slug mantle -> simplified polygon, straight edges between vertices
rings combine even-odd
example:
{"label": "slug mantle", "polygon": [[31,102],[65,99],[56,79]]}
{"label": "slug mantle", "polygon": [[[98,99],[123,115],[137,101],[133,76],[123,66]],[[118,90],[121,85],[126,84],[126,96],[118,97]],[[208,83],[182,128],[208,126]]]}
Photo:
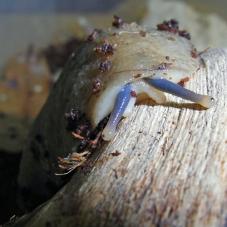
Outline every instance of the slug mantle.
{"label": "slug mantle", "polygon": [[[164,103],[166,99],[163,91],[200,104],[208,109],[212,104],[212,98],[208,96],[200,95],[186,89],[177,84],[194,75],[201,65],[201,59],[199,55],[194,55],[195,49],[189,39],[191,36],[182,37],[181,34],[186,34],[186,32],[179,31],[177,22],[174,19],[157,26],[159,28],[148,31],[134,23],[130,24],[123,23],[121,27],[116,29],[111,29],[105,33],[100,33],[97,39],[97,45],[93,50],[97,56],[97,63],[98,72],[94,77],[93,92],[88,102],[86,114],[94,129],[99,122],[111,113],[110,118],[102,134],[103,140],[111,140],[115,134],[117,125],[121,118],[129,115],[135,103],[138,96],[148,97],[152,99],[157,103]],[[98,82],[98,90],[96,88]]]}

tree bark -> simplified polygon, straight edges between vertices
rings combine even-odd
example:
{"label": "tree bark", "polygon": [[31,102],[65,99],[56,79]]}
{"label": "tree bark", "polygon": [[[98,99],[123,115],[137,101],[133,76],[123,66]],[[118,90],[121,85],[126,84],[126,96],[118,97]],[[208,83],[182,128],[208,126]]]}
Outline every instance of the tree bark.
{"label": "tree bark", "polygon": [[165,105],[141,105],[136,107],[131,116],[122,121],[117,134],[113,141],[103,146],[101,150],[92,155],[91,160],[95,160],[94,166],[88,175],[82,170],[76,171],[71,180],[51,199],[43,205],[15,222],[14,226],[84,226],[193,226],[227,226],[227,220],[227,100],[227,50],[221,49],[207,50],[203,55],[206,66],[200,70],[196,76],[187,84],[187,88],[202,94],[209,94],[215,98],[216,102],[215,107],[205,110],[195,104],[190,104],[172,96],[168,96],[170,101]]}

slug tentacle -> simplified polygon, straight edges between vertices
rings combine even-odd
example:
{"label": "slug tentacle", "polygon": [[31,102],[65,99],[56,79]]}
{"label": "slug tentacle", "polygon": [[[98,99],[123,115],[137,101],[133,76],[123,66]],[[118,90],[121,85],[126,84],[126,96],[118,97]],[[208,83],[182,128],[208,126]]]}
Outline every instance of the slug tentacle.
{"label": "slug tentacle", "polygon": [[151,78],[144,78],[144,82],[145,81],[150,85],[161,91],[166,92],[171,94],[182,98],[199,104],[203,106],[203,107],[210,108],[214,103],[214,99],[211,97],[207,95],[201,95],[187,89],[164,78],[159,76],[154,76]]}
{"label": "slug tentacle", "polygon": [[128,83],[121,89],[116,98],[113,110],[111,114],[107,124],[103,131],[102,136],[103,140],[104,140],[108,141],[112,139],[115,134],[116,130],[116,128],[123,115],[129,105],[130,101],[132,98],[135,99],[131,94],[132,89],[130,83]]}

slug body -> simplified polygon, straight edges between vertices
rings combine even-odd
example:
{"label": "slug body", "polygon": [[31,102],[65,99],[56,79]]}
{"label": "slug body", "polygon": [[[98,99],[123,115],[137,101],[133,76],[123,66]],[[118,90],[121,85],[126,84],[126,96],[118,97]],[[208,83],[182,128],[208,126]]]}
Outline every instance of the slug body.
{"label": "slug body", "polygon": [[95,64],[97,68],[96,73],[93,73],[94,79],[99,81],[99,87],[90,95],[85,111],[86,115],[94,128],[106,117],[110,114],[109,120],[102,133],[103,140],[111,140],[115,134],[117,126],[121,118],[129,115],[138,97],[144,97],[153,99],[157,103],[164,103],[166,99],[164,92],[166,92],[199,104],[207,108],[211,107],[213,100],[210,96],[197,94],[177,84],[187,78],[192,77],[201,65],[201,59],[199,55],[195,56],[192,54],[195,49],[191,43],[187,38],[181,36],[175,32],[167,31],[161,31],[157,29],[146,31],[141,27],[134,23],[132,24],[124,24],[121,28],[109,30],[107,33],[99,35],[94,51],[97,58]]}

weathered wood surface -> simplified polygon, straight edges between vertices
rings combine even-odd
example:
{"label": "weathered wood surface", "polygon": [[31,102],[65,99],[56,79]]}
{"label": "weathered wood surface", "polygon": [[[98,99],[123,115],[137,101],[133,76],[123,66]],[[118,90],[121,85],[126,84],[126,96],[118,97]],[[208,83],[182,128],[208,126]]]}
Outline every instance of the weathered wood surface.
{"label": "weathered wood surface", "polygon": [[[227,226],[227,220],[227,50],[213,49],[203,54],[207,66],[201,69],[195,77],[186,86],[199,93],[212,95],[216,99],[216,104],[212,109],[204,110],[194,104],[187,104],[183,101],[172,96],[168,96],[171,101],[164,106],[139,106],[135,108],[132,115],[121,123],[116,137],[99,152],[99,156],[91,173],[87,175],[80,171],[76,172],[68,184],[50,200],[30,214],[19,219],[14,226],[90,226],[199,226]],[[113,156],[116,151],[121,153],[117,156]]]}

